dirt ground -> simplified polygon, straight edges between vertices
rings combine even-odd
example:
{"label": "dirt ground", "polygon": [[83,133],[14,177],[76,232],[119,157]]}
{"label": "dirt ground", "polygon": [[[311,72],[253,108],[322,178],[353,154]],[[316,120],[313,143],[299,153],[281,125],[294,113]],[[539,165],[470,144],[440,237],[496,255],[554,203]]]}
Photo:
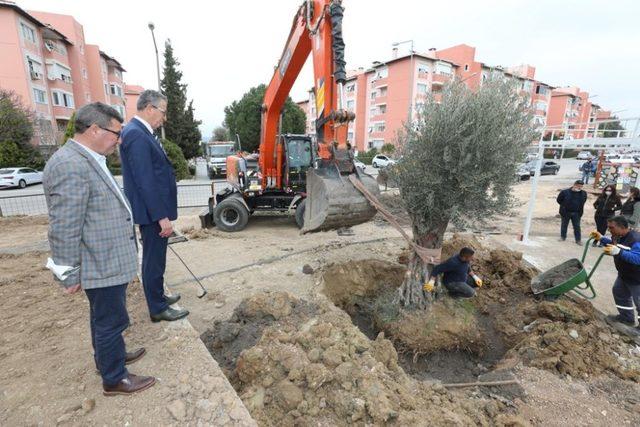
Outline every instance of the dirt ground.
{"label": "dirt ground", "polygon": [[[130,368],[133,373],[160,375],[161,382],[147,393],[127,399],[106,399],[99,392],[99,379],[93,372],[88,334],[86,298],[81,295],[69,297],[62,294],[42,267],[46,254],[41,248],[46,241],[46,217],[0,219],[4,237],[0,245],[1,258],[0,291],[3,307],[0,359],[4,368],[0,376],[0,425],[69,423],[79,425],[148,424],[137,417],[142,410],[155,425],[194,423],[209,414],[206,422],[218,425],[234,423],[229,411],[217,421],[207,400],[210,381],[226,393],[233,393],[225,378],[212,375],[213,380],[204,381],[198,365],[181,366],[180,361],[169,361],[166,369],[150,356],[164,351],[167,342],[191,352],[192,341],[183,341],[185,335],[148,322],[142,294],[134,285],[130,288],[129,303],[132,325],[126,338],[130,348],[144,344],[150,354]],[[196,298],[197,286],[175,256],[169,252],[167,278],[170,289],[182,293],[181,306],[190,309],[189,322],[200,335],[213,328],[216,321],[229,321],[242,300],[262,292],[286,291],[294,298],[318,304],[316,296],[321,292],[323,272],[331,265],[369,260],[396,263],[406,245],[394,230],[379,219],[353,228],[354,236],[340,236],[335,231],[300,236],[292,218],[252,217],[248,227],[240,233],[228,234],[215,230],[199,231],[198,210],[182,211],[176,226],[192,239],[172,246],[207,287],[208,295],[202,299]],[[436,407],[444,399],[457,409],[463,401],[475,403],[461,410],[465,417],[452,421],[451,425],[478,424],[477,411],[487,420],[497,423],[497,415],[516,414],[521,425],[640,425],[640,390],[636,384],[622,380],[610,371],[587,377],[522,363],[512,368],[523,390],[518,396],[503,397],[498,389],[452,390],[441,396],[433,394],[433,379],[416,377],[421,372],[408,372],[404,387],[420,387],[420,397],[412,398],[414,403],[428,398]],[[543,263],[537,252],[554,252],[556,262],[581,249],[569,242],[558,248],[555,194],[567,184],[549,181],[541,184],[533,227],[534,244],[525,249],[525,260]],[[521,205],[514,216],[507,216],[475,232],[484,245],[519,247],[516,241],[527,205]],[[613,303],[609,294],[612,265],[603,264],[595,275],[600,291],[594,305],[611,310]],[[554,339],[553,331],[545,331],[547,324],[522,325],[526,316],[514,307],[507,311],[519,328],[526,326],[537,330],[536,339]],[[251,398],[243,396],[252,416],[261,424],[268,424],[249,402],[260,402],[254,381]],[[599,340],[599,331],[592,331],[579,323],[577,329],[580,339]],[[529,183],[516,185],[516,196],[523,200],[529,196]],[[279,399],[296,394],[294,389],[283,382]],[[348,318],[328,310],[346,332]],[[611,354],[616,359],[636,361],[638,354]],[[397,213],[401,213],[391,191],[384,194]],[[86,412],[82,407],[84,399],[93,400],[96,407]],[[527,354],[535,343],[526,342],[517,350]],[[479,366],[474,374],[482,375],[491,367]],[[396,402],[391,404],[389,415],[403,406]],[[452,355],[448,354],[432,361],[436,365]],[[254,347],[263,345],[256,333]],[[161,366],[165,375],[150,371]],[[424,418],[415,418],[418,424],[428,424]],[[361,402],[356,400],[352,409],[359,410]],[[588,210],[584,222],[592,221]]]}

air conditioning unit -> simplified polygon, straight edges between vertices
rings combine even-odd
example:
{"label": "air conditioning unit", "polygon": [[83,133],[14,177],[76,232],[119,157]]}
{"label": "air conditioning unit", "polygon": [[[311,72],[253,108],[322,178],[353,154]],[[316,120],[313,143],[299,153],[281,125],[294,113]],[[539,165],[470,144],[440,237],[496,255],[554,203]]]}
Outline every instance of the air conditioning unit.
{"label": "air conditioning unit", "polygon": [[44,45],[46,49],[50,52],[51,52],[54,50],[55,46],[54,42],[50,40],[45,40]]}
{"label": "air conditioning unit", "polygon": [[42,74],[35,71],[31,71],[30,74],[32,80],[38,80],[42,78]]}

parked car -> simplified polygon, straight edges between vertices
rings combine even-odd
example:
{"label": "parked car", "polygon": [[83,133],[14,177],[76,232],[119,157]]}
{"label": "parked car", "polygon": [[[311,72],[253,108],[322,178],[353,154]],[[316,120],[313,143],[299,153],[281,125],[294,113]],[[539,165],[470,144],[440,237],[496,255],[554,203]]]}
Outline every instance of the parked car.
{"label": "parked car", "polygon": [[522,181],[529,180],[531,175],[529,170],[526,165],[527,164],[521,164],[517,167],[516,172],[516,177],[517,181]]}
{"label": "parked car", "polygon": [[372,166],[375,168],[384,167],[393,165],[397,162],[396,161],[385,155],[379,154],[372,159]]}
{"label": "parked car", "polygon": [[366,166],[363,162],[359,161],[361,160],[354,159],[354,164],[356,167],[357,168],[363,171],[365,170]]}
{"label": "parked car", "polygon": [[592,158],[594,156],[588,151],[582,151],[580,152],[579,152],[576,158],[578,159],[576,160],[587,160]]}
{"label": "parked car", "polygon": [[24,188],[28,185],[42,183],[42,173],[43,172],[28,168],[4,168],[0,170],[0,188],[17,187]]}
{"label": "parked car", "polygon": [[[553,161],[546,160],[542,163],[540,171],[541,171],[541,175],[546,175],[550,174],[555,175],[557,174],[560,168],[559,164]],[[536,165],[536,161],[528,162],[526,166],[529,171],[531,176],[535,175]]]}

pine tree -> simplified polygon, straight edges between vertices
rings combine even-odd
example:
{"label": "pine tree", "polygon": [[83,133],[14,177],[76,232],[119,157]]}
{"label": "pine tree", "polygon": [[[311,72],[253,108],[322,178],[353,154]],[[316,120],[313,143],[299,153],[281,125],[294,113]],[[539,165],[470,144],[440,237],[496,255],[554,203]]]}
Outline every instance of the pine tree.
{"label": "pine tree", "polygon": [[67,125],[64,136],[64,142],[73,137],[75,133],[75,126],[76,112],[74,111]]}
{"label": "pine tree", "polygon": [[198,156],[200,152],[200,148],[201,134],[197,126],[202,122],[194,119],[194,109],[191,101],[187,108],[187,98],[186,93],[187,85],[181,82],[183,74],[178,68],[180,64],[174,55],[170,40],[167,40],[165,44],[163,78],[161,82],[161,89],[164,95],[167,96],[167,113],[165,127],[165,137],[179,146],[183,153],[185,158],[189,159]]}

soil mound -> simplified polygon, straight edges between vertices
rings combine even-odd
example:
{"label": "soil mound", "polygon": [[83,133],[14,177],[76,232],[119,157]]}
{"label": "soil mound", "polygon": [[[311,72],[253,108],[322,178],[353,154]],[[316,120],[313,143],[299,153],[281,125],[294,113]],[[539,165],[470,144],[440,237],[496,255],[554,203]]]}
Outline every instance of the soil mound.
{"label": "soil mound", "polygon": [[[564,296],[555,300],[536,299],[531,289],[531,281],[539,272],[524,262],[520,253],[503,249],[487,249],[475,236],[455,234],[443,245],[443,259],[450,257],[466,246],[476,249],[473,270],[483,278],[484,286],[479,289],[475,298],[468,300],[451,300],[442,289],[436,295],[436,301],[428,311],[400,311],[393,303],[396,289],[402,280],[398,264],[366,261],[330,266],[325,273],[325,293],[339,306],[352,315],[355,323],[371,336],[382,330],[400,353],[409,355],[411,360],[419,365],[440,364],[446,372],[446,360],[457,366],[468,364],[471,374],[477,374],[476,365],[500,365],[499,361],[522,362],[526,365],[549,370],[557,374],[585,377],[595,376],[608,372],[624,379],[640,382],[640,359],[632,355],[634,346],[629,338],[617,334],[602,318],[589,302],[583,299]],[[559,279],[573,274],[568,267],[554,276]],[[357,278],[361,271],[367,271],[362,280],[372,284],[368,287]],[[406,362],[403,366],[407,371],[414,371]],[[447,376],[435,375],[438,379],[449,380]],[[334,298],[338,295],[349,295],[350,298]],[[395,272],[392,278],[387,274],[391,270]],[[420,361],[423,354],[431,357]],[[379,280],[370,280],[374,274]]]}
{"label": "soil mound", "polygon": [[[325,301],[310,303],[295,298],[287,293],[258,293],[242,303],[229,321],[216,323],[212,329],[203,335],[203,339],[215,358],[231,372],[232,383],[257,422],[262,425],[316,425],[327,426],[384,424],[417,425],[427,423],[435,425],[508,425],[514,420],[507,414],[503,403],[488,399],[458,400],[441,385],[412,380],[398,365],[398,356],[391,342],[381,334],[371,341],[356,328],[347,314]],[[221,342],[228,350],[223,354],[220,349]]]}

